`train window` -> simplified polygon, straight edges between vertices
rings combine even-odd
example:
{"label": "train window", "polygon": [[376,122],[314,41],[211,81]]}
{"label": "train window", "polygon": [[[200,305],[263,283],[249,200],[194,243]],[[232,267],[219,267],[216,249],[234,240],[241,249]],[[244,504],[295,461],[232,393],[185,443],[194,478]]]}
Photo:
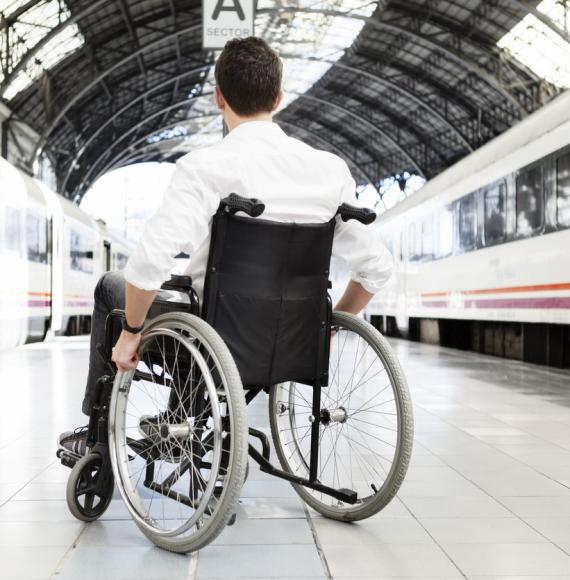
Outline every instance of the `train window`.
{"label": "train window", "polygon": [[439,215],[438,240],[438,255],[441,259],[450,256],[453,250],[453,208],[450,206],[442,209]]}
{"label": "train window", "polygon": [[87,273],[93,273],[93,242],[90,236],[84,234],[72,229],[70,231],[70,269]]}
{"label": "train window", "polygon": [[410,223],[408,230],[408,256],[411,261],[418,260],[421,258],[421,236],[417,233],[416,223]]}
{"label": "train window", "polygon": [[543,224],[544,212],[544,202],[543,171],[542,166],[537,166],[518,175],[516,181],[516,209],[517,233],[524,235],[528,235],[540,228]]}
{"label": "train window", "polygon": [[114,255],[114,269],[117,270],[123,270],[126,265],[129,257],[121,252],[116,252]]}
{"label": "train window", "polygon": [[48,263],[48,222],[45,216],[42,216],[28,209],[26,215],[26,234],[27,256],[29,261],[46,264]]}
{"label": "train window", "polygon": [[570,226],[570,153],[568,153],[557,160],[557,184],[556,188],[557,194],[557,218],[558,224],[565,226]]}
{"label": "train window", "polygon": [[400,233],[400,262],[404,262],[406,256],[405,247],[405,238],[404,233],[402,230]]}
{"label": "train window", "polygon": [[6,205],[5,212],[4,241],[5,239],[4,249],[9,253],[21,256],[22,254],[22,235],[20,219],[20,211],[17,209]]}
{"label": "train window", "polygon": [[485,244],[492,245],[504,240],[506,233],[506,207],[505,203],[506,197],[506,183],[501,183],[486,191],[484,196],[485,214],[484,232]]}
{"label": "train window", "polygon": [[459,205],[459,243],[462,250],[467,251],[474,249],[476,244],[477,234],[477,214],[476,199],[475,195],[471,194],[460,200]]}
{"label": "train window", "polygon": [[431,216],[422,222],[421,231],[422,257],[425,259],[429,260],[433,259],[434,253],[434,238],[433,223],[433,219]]}

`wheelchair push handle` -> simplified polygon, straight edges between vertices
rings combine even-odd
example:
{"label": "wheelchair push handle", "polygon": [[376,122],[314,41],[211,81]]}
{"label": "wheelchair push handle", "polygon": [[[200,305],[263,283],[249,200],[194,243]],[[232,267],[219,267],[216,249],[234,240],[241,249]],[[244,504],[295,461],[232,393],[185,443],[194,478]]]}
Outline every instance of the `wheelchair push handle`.
{"label": "wheelchair push handle", "polygon": [[337,215],[341,216],[342,221],[346,222],[351,219],[354,219],[365,225],[370,225],[376,220],[376,214],[372,209],[354,206],[346,203],[342,203],[337,210]]}
{"label": "wheelchair push handle", "polygon": [[235,193],[232,193],[220,201],[219,211],[224,211],[234,215],[237,211],[242,211],[251,217],[257,217],[263,213],[265,209],[265,204],[258,199],[254,198],[249,198],[241,196]]}

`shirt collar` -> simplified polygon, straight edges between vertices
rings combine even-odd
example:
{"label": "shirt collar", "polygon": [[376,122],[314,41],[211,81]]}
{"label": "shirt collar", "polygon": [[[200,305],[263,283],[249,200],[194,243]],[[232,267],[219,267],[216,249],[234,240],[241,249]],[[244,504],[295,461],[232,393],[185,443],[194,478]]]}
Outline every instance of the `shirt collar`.
{"label": "shirt collar", "polygon": [[276,122],[270,121],[247,121],[237,126],[226,135],[225,139],[232,138],[239,136],[249,136],[272,135],[285,134],[281,128]]}

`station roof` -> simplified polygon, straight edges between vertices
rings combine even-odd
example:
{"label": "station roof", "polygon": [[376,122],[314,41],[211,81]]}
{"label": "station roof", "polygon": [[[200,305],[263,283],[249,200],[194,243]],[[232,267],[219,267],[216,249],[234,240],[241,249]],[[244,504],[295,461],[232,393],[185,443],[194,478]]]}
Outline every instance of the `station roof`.
{"label": "station roof", "polygon": [[[408,176],[432,177],[534,111],[570,85],[570,2],[555,0],[378,0],[257,0],[256,32],[278,49],[286,65],[285,102],[277,118],[287,132],[319,148],[328,149],[344,157],[360,185],[374,188],[381,194],[386,180],[397,179],[403,192]],[[56,173],[59,192],[71,198],[81,197],[98,177],[110,169],[136,162],[170,160],[220,137],[221,123],[212,102],[214,52],[201,49],[201,0],[0,0],[0,95],[18,119],[25,121],[42,136],[35,154],[48,157]]]}

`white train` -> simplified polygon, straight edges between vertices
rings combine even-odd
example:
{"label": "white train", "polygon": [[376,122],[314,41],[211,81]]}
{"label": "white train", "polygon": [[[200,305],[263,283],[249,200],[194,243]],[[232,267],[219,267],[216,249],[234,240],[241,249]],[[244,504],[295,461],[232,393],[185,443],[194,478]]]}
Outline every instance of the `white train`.
{"label": "white train", "polygon": [[89,331],[94,287],[99,277],[104,271],[123,268],[132,248],[131,243],[106,228],[103,223],[95,221],[69,201],[49,190],[36,180],[24,174],[0,157],[0,350],[32,341],[42,340],[48,332],[59,334],[77,334]]}
{"label": "white train", "polygon": [[570,278],[570,90],[555,100],[435,178],[415,194],[378,218],[382,236],[394,255],[395,269],[389,285],[369,306],[368,314],[389,333],[407,335],[411,338],[539,363],[570,367]]}

